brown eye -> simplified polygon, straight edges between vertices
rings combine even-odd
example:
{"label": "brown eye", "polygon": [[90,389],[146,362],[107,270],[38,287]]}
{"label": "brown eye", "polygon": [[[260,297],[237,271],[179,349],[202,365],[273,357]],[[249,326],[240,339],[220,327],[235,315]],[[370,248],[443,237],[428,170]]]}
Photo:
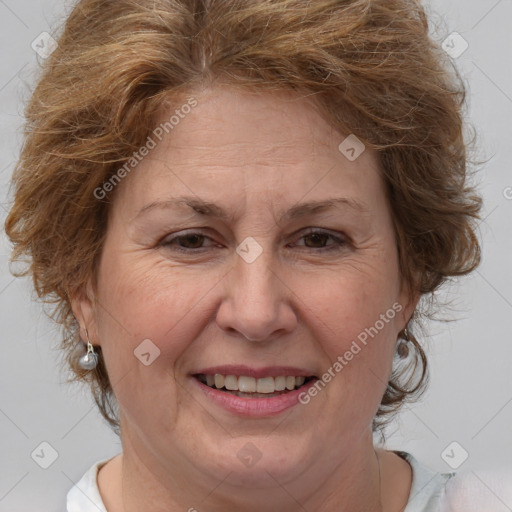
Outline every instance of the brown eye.
{"label": "brown eye", "polygon": [[185,252],[197,252],[198,249],[206,249],[214,244],[204,245],[207,240],[212,240],[207,236],[198,232],[190,232],[186,233],[178,234],[164,238],[160,244],[161,246],[171,250]]}
{"label": "brown eye", "polygon": [[302,236],[300,240],[304,240],[305,244],[298,244],[296,245],[303,246],[308,249],[316,249],[320,251],[340,250],[344,246],[348,244],[347,240],[326,231],[314,230]]}
{"label": "brown eye", "polygon": [[191,234],[183,236],[178,237],[174,240],[178,241],[180,247],[191,248],[197,248],[201,247],[204,241],[205,237],[204,235],[196,234]]}
{"label": "brown eye", "polygon": [[303,238],[306,240],[310,240],[312,244],[313,245],[310,245],[306,244],[306,246],[314,248],[319,248],[324,247],[330,237],[330,235],[323,233],[314,233],[307,235]]}

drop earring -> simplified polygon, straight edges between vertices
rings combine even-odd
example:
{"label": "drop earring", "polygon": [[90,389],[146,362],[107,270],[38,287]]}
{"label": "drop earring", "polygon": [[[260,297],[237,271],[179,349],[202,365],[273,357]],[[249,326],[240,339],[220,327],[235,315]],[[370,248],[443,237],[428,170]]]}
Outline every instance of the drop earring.
{"label": "drop earring", "polygon": [[87,342],[87,353],[80,357],[78,363],[79,367],[85,370],[92,370],[96,368],[98,363],[98,354],[94,350],[94,348],[89,339],[88,333],[86,328],[84,328],[86,334]]}
{"label": "drop earring", "polygon": [[400,358],[403,359],[407,358],[409,355],[409,341],[410,343],[409,334],[407,328],[404,328],[403,333],[399,342],[397,346],[397,353]]}

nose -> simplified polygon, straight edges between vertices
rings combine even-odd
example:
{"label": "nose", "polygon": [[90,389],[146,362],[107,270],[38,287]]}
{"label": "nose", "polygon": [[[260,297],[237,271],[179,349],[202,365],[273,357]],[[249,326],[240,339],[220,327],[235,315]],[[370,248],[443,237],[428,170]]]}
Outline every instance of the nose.
{"label": "nose", "polygon": [[294,294],[285,277],[279,270],[281,265],[274,261],[270,249],[264,250],[256,260],[249,263],[237,255],[234,266],[224,279],[223,300],[217,312],[217,323],[220,328],[232,334],[238,333],[248,340],[255,342],[262,342],[274,339],[278,336],[292,332],[296,328],[297,318],[293,305]]}

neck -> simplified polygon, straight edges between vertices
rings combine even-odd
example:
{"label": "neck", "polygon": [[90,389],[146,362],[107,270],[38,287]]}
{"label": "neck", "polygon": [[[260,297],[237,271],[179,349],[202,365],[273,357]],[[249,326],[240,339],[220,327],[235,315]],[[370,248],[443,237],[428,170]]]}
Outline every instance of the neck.
{"label": "neck", "polygon": [[[267,471],[268,478],[259,485],[243,485],[238,481],[234,482],[230,472],[211,479],[191,466],[189,461],[173,461],[170,466],[177,471],[169,471],[169,466],[163,468],[159,459],[141,450],[142,446],[134,446],[128,437],[123,436],[124,455],[120,457],[116,478],[119,483],[100,490],[109,512],[163,512],[206,509],[210,512],[219,512],[233,509],[242,512],[269,512],[278,509],[282,512],[300,512],[306,509],[321,512],[384,512],[381,495],[381,466],[379,457],[374,449],[371,434],[362,437],[352,451],[343,457],[332,457],[327,460],[321,459],[292,481],[278,481]],[[137,453],[144,453],[144,457],[139,457]]]}

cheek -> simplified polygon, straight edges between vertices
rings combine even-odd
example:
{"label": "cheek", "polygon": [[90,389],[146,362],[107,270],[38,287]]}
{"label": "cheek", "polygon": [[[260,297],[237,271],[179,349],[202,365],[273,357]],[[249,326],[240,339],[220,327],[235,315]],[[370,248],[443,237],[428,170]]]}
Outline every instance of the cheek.
{"label": "cheek", "polygon": [[206,310],[208,292],[218,281],[218,277],[207,272],[198,275],[186,269],[170,265],[168,261],[152,259],[150,266],[144,257],[117,257],[113,256],[105,258],[102,262],[100,277],[98,319],[98,332],[109,371],[114,377],[119,376],[132,368],[140,369],[141,361],[135,356],[150,353],[144,359],[153,361],[151,368],[164,368],[168,375],[173,372],[174,363],[201,328],[201,322],[207,321],[211,312]]}
{"label": "cheek", "polygon": [[[121,410],[129,424],[138,424],[142,418],[151,417],[165,431],[169,432],[175,427],[171,419],[176,417],[180,402],[181,393],[174,376],[177,361],[197,334],[198,320],[209,313],[201,310],[202,304],[201,300],[212,286],[207,279],[198,280],[189,275],[185,279],[179,271],[159,262],[154,262],[149,267],[136,258],[113,258],[102,261],[102,281],[99,289],[98,332],[110,381]],[[166,404],[162,407],[155,407],[155,404]]]}
{"label": "cheek", "polygon": [[[323,287],[319,284],[308,288],[307,301],[313,307],[316,314],[324,321],[325,325],[330,327],[331,338],[345,341],[349,338],[354,339],[378,322],[377,329],[387,333],[394,324],[398,317],[397,310],[402,309],[403,305],[392,307],[399,299],[399,283],[395,269],[368,265],[363,269],[361,264],[357,268],[353,267],[340,270],[334,275],[326,276]],[[385,315],[384,325],[380,320],[382,315]]]}
{"label": "cheek", "polygon": [[334,393],[344,395],[335,401],[364,397],[368,403],[379,401],[385,389],[391,369],[400,315],[404,305],[399,303],[399,279],[390,253],[389,265],[376,267],[371,265],[347,268],[336,278],[326,279],[325,286],[312,288],[308,296],[308,302],[312,306],[309,323],[317,326],[319,330],[316,335],[329,362],[325,370],[336,376],[333,380],[326,376],[334,384],[331,389]]}
{"label": "cheek", "polygon": [[165,326],[170,330],[198,302],[201,292],[201,286],[195,278],[177,266],[173,266],[161,259],[149,258],[145,255],[121,255],[117,258],[113,255],[102,262],[102,285],[99,291],[100,300],[109,306],[112,318],[106,318],[107,323],[115,322],[133,337],[150,337],[152,333]]}

